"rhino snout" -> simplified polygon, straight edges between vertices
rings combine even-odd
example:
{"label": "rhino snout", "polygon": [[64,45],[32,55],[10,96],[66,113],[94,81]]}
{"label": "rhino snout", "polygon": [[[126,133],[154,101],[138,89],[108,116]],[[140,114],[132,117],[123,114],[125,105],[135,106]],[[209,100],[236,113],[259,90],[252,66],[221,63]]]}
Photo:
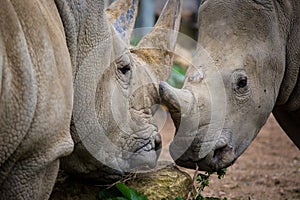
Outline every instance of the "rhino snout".
{"label": "rhino snout", "polygon": [[196,161],[187,157],[188,153],[186,153],[181,157],[175,161],[177,165],[187,168],[194,169],[198,166],[200,171],[201,170],[214,172],[227,167],[233,164],[236,159],[236,157],[234,149],[231,145],[226,145],[223,147],[221,147],[214,150],[210,152],[207,156],[200,160]]}
{"label": "rhino snout", "polygon": [[[217,171],[233,164],[237,157],[236,150],[232,144],[231,137],[231,132],[223,131],[220,137],[216,140],[206,142],[199,138],[195,138],[193,142],[185,152],[178,156],[178,148],[176,148],[171,144],[172,149],[170,149],[172,157],[175,158],[174,155],[178,157],[175,161],[177,165],[184,167],[194,169],[198,166],[199,170],[212,171]],[[208,152],[204,155],[203,152]]]}

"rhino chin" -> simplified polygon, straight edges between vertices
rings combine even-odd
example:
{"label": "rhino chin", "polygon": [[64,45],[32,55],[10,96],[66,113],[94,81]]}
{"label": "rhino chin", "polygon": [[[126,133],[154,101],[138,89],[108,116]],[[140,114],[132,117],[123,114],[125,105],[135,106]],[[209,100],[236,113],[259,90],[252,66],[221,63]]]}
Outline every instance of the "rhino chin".
{"label": "rhino chin", "polygon": [[149,141],[139,148],[133,153],[131,155],[129,159],[128,167],[125,171],[129,172],[133,171],[148,170],[155,168],[161,151],[162,144],[161,137],[159,133],[156,133]]}
{"label": "rhino chin", "polygon": [[137,171],[135,172],[143,171],[147,171],[152,169],[156,167],[157,161],[159,157],[160,153],[160,150],[154,150],[154,149],[150,151],[144,151],[137,154],[131,158],[130,163],[130,169],[127,171]]}

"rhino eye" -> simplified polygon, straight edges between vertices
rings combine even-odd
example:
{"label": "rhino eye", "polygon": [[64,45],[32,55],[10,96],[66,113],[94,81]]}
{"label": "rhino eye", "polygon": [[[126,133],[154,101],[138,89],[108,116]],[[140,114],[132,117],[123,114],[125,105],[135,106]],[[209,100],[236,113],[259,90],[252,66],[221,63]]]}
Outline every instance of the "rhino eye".
{"label": "rhino eye", "polygon": [[130,64],[124,66],[122,67],[117,69],[121,72],[121,73],[125,75],[126,73],[127,75],[127,71],[128,73],[131,69],[131,68]]}
{"label": "rhino eye", "polygon": [[232,81],[231,79],[232,86],[234,93],[235,97],[240,100],[247,100],[250,95],[251,88],[250,85],[251,85],[245,70],[243,69],[237,69],[232,75]]}
{"label": "rhino eye", "polygon": [[239,88],[243,88],[247,86],[247,77],[243,77],[239,79],[237,83],[237,85]]}

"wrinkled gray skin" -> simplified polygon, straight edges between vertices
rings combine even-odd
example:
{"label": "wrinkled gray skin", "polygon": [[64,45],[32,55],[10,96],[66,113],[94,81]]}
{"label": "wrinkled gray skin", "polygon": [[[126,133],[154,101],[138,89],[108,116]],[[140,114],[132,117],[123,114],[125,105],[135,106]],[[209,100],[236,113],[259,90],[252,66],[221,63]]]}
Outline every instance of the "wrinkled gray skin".
{"label": "wrinkled gray skin", "polygon": [[[181,7],[181,0],[170,0],[156,26],[131,52],[128,45],[136,14],[137,0],[117,1],[110,9],[122,8],[126,10],[107,10],[107,15],[104,11],[104,2],[100,0],[64,0],[50,1],[46,0],[20,1],[2,0],[0,6],[0,110],[0,199],[48,199],[57,175],[61,157],[70,155],[62,159],[61,168],[84,178],[92,178],[99,181],[116,179],[136,168],[142,167],[151,168],[155,166],[158,156],[161,143],[158,128],[154,122],[155,108],[152,106],[159,103],[158,82],[167,79],[172,65],[172,55],[170,51],[175,48],[176,35],[165,29],[177,30],[179,26]],[[116,31],[112,24],[117,28],[119,15],[130,12],[129,21],[121,21],[128,32]],[[158,39],[161,43],[153,43]]]}
{"label": "wrinkled gray skin", "polygon": [[183,89],[175,89],[163,82],[160,85],[160,92],[164,102],[169,108],[177,128],[177,134],[170,148],[173,157],[179,165],[190,168],[198,166],[200,170],[215,171],[230,165],[243,153],[265,123],[271,111],[291,140],[300,148],[300,81],[299,76],[300,56],[300,2],[296,0],[222,0],[218,1],[207,0],[202,2],[199,12],[199,50],[192,67],[188,70]]}

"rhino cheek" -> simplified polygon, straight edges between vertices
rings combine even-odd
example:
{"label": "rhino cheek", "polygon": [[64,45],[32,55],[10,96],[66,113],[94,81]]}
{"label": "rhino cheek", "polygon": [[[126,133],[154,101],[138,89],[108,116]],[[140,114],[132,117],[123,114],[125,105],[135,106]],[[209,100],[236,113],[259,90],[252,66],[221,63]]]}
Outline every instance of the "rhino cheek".
{"label": "rhino cheek", "polygon": [[262,88],[261,86],[266,84],[261,82],[255,83],[252,80],[251,91],[250,95],[247,101],[243,102],[239,102],[235,100],[229,100],[228,110],[227,121],[226,127],[230,127],[233,133],[232,138],[232,144],[234,145],[237,156],[240,156],[246,149],[257,135],[262,126],[264,125],[270,114],[274,105],[274,101],[272,100],[274,97],[274,90]]}
{"label": "rhino cheek", "polygon": [[[246,116],[236,116],[234,117],[238,120],[233,120],[231,125],[229,125],[233,131],[232,140],[231,142],[235,149],[236,155],[238,157],[245,151],[257,135],[259,131],[263,125],[267,118],[267,117],[263,117],[266,119],[261,119],[261,121],[255,119],[261,118],[258,116],[255,117],[251,112],[248,112]],[[268,114],[265,114],[265,116],[268,116]]]}

